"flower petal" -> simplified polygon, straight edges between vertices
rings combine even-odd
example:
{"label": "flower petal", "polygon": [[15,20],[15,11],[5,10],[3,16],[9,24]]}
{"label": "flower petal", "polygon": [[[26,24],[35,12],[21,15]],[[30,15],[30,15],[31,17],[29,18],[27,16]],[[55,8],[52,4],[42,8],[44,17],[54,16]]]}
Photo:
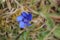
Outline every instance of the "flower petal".
{"label": "flower petal", "polygon": [[18,22],[22,21],[24,17],[22,16],[18,16],[16,20]]}
{"label": "flower petal", "polygon": [[32,20],[32,15],[33,14],[29,13],[28,18],[29,22],[30,21]]}
{"label": "flower petal", "polygon": [[30,22],[29,24],[28,22],[27,26],[31,26]]}
{"label": "flower petal", "polygon": [[24,20],[24,23],[28,23],[30,21],[28,19],[24,18],[23,22]]}
{"label": "flower petal", "polygon": [[26,26],[26,25],[22,20],[19,24],[20,29],[21,28],[25,28]]}
{"label": "flower petal", "polygon": [[28,22],[23,22],[27,25],[25,26],[30,26],[32,25]]}
{"label": "flower petal", "polygon": [[24,11],[24,12],[21,13],[21,14],[23,17],[27,17],[28,15],[28,13]]}

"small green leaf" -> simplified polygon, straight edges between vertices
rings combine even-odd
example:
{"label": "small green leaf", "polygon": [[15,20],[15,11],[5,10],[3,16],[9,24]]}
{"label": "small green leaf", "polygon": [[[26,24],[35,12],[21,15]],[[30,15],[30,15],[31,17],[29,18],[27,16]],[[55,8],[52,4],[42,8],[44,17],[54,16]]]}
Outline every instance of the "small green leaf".
{"label": "small green leaf", "polygon": [[48,31],[44,31],[42,32],[38,35],[38,39],[41,40],[43,40],[45,36],[50,32]]}
{"label": "small green leaf", "polygon": [[60,39],[60,25],[56,27],[58,28],[53,32],[56,37]]}
{"label": "small green leaf", "polygon": [[46,19],[47,19],[46,24],[48,27],[48,29],[50,29],[54,27],[54,21],[50,18],[49,14],[46,13],[45,15]]}
{"label": "small green leaf", "polygon": [[29,31],[25,31],[23,34],[24,40],[27,40],[27,37],[29,33]]}

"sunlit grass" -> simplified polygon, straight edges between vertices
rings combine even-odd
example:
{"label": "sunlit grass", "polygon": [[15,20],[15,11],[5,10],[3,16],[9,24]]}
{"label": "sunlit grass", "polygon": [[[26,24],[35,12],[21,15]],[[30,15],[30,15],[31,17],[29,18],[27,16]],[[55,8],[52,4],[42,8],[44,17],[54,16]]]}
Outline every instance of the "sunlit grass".
{"label": "sunlit grass", "polygon": [[[59,40],[60,38],[59,34],[60,36],[60,34],[59,30],[60,32],[60,27],[59,29],[60,25],[60,8],[57,3],[57,1],[53,0],[0,0],[0,40],[49,40],[47,39],[56,40],[54,39]],[[33,16],[33,18],[31,22],[32,25],[31,26],[24,29],[21,29],[19,26],[18,22],[16,21],[16,17],[20,15],[22,11],[24,11],[31,12],[31,13]]]}

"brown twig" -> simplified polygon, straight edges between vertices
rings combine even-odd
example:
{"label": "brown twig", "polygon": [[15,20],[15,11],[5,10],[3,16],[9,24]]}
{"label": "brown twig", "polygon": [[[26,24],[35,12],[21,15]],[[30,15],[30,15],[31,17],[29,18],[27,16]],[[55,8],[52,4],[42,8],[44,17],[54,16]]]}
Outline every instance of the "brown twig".
{"label": "brown twig", "polygon": [[45,24],[45,23],[42,25],[33,31],[36,31],[42,28]]}
{"label": "brown twig", "polygon": [[51,16],[51,18],[58,20],[60,20],[60,16]]}
{"label": "brown twig", "polygon": [[11,10],[11,8],[12,8],[10,3],[9,0],[6,0],[6,4],[7,4],[9,10]]}
{"label": "brown twig", "polygon": [[56,22],[60,22],[60,16],[51,16],[52,19]]}

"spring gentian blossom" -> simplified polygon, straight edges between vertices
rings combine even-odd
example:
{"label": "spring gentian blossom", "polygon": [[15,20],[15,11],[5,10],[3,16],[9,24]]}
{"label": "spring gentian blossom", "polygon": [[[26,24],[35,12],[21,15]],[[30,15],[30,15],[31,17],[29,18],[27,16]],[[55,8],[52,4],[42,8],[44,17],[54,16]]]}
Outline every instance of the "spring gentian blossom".
{"label": "spring gentian blossom", "polygon": [[21,28],[24,28],[30,26],[31,26],[30,22],[32,19],[32,14],[25,11],[23,11],[20,16],[17,17],[16,20],[19,24],[20,29]]}

